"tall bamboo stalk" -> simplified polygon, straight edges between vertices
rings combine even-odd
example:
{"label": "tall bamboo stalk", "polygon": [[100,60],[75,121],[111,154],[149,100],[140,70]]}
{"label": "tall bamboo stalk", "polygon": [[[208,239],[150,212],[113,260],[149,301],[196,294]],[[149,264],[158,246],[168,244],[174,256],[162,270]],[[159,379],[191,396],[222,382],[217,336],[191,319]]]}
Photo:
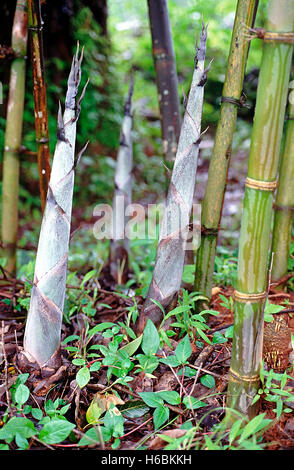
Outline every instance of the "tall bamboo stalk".
{"label": "tall bamboo stalk", "polygon": [[161,227],[154,271],[145,303],[138,322],[138,331],[142,332],[149,317],[156,326],[160,322],[162,315],[161,309],[151,299],[158,301],[164,309],[168,308],[180,288],[183,270],[186,244],[187,239],[194,192],[201,128],[204,88],[208,69],[205,70],[205,60],[207,31],[203,24],[201,31],[199,49],[196,45],[196,52],[195,67],[181,131],[174,165]]}
{"label": "tall bamboo stalk", "polygon": [[84,94],[84,89],[79,100],[76,99],[81,76],[81,62],[83,53],[78,57],[79,49],[78,47],[73,60],[69,77],[65,105],[65,110],[63,115],[59,106],[57,134],[58,139],[55,150],[45,209],[40,232],[32,291],[24,338],[24,357],[32,363],[36,362],[40,368],[44,367],[55,358],[56,363],[58,363],[62,316],[65,296],[68,253],[75,167],[76,168],[75,153],[76,128],[80,107],[80,102]]}
{"label": "tall bamboo stalk", "polygon": [[124,115],[120,136],[120,144],[117,159],[115,175],[115,187],[113,203],[114,237],[110,243],[110,273],[116,282],[123,285],[127,280],[128,274],[129,239],[126,237],[125,230],[129,218],[126,214],[126,208],[132,203],[132,162],[133,158],[132,139],[131,133],[132,129],[133,119],[131,111],[133,90],[133,75],[130,82],[128,96],[125,104]]}
{"label": "tall bamboo stalk", "polygon": [[277,281],[286,275],[288,271],[288,263],[291,240],[291,234],[293,221],[294,201],[294,191],[293,187],[294,175],[294,103],[289,103],[284,147],[279,171],[279,180],[274,209],[274,223],[272,247],[273,259],[271,277],[272,281]]}
{"label": "tall bamboo stalk", "polygon": [[25,67],[27,48],[27,4],[26,0],[17,0],[16,8],[12,31],[12,47],[15,54],[15,58],[11,65],[8,102],[7,110],[3,162],[2,203],[2,233],[3,253],[7,261],[6,269],[13,276],[16,271],[16,253],[18,222],[18,203],[19,181],[19,151],[21,144],[22,134],[23,118],[25,83]]}
{"label": "tall bamboo stalk", "polygon": [[[263,315],[268,278],[270,238],[273,209],[273,192],[275,188],[280,157],[280,150],[287,96],[293,45],[276,42],[264,42],[263,54],[259,77],[257,96],[245,191],[239,247],[237,284],[235,292],[235,310],[234,333],[228,389],[227,406],[242,413],[244,417],[250,419],[257,411],[255,405],[250,405],[259,385],[259,376],[262,359],[263,339]],[[294,23],[294,0],[269,1],[267,30],[281,34],[285,32],[292,32]]]}
{"label": "tall bamboo stalk", "polygon": [[[219,230],[228,171],[231,155],[233,136],[237,119],[238,106],[242,106],[242,94],[243,82],[247,59],[249,43],[246,37],[246,28],[253,24],[259,0],[238,0],[226,72],[219,120],[216,131],[214,146],[209,168],[207,184],[202,206],[201,222],[202,228],[201,243],[196,255],[195,287],[195,291],[200,292],[210,299],[213,280],[214,264],[218,232]],[[202,300],[197,307],[202,310]]]}
{"label": "tall bamboo stalk", "polygon": [[161,123],[162,136],[163,142],[163,151],[165,160],[173,162],[176,156],[177,144],[179,138],[181,126],[181,121],[180,104],[178,90],[178,82],[174,50],[168,9],[166,0],[148,0],[149,15],[152,40],[152,48],[155,67]]}
{"label": "tall bamboo stalk", "polygon": [[30,45],[32,66],[33,78],[33,85],[35,120],[36,137],[40,192],[42,209],[44,211],[46,200],[48,185],[50,177],[50,162],[49,139],[46,90],[44,71],[43,42],[41,13],[40,4],[40,0],[28,0],[28,26],[30,34]]}

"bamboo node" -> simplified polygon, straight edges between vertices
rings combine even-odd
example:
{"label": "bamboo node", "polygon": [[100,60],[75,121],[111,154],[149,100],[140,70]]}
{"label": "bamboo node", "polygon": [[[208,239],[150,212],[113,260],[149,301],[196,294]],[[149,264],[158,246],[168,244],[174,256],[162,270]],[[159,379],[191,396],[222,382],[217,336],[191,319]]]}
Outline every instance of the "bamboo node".
{"label": "bamboo node", "polygon": [[268,43],[274,42],[288,44],[294,44],[294,33],[292,32],[277,32],[267,31],[263,28],[250,28],[246,28],[249,33],[244,35],[250,40],[251,40],[255,38],[263,40],[263,42]]}
{"label": "bamboo node", "polygon": [[259,380],[260,378],[259,374],[258,374],[251,376],[242,375],[230,368],[229,373],[231,380],[237,382],[241,381],[250,382],[255,382]]}
{"label": "bamboo node", "polygon": [[240,98],[241,99],[237,99],[232,97],[222,96],[221,100],[221,104],[222,103],[226,102],[234,105],[240,108],[244,108],[244,107],[249,109],[252,107],[248,104],[246,104],[246,100],[247,98],[244,92]]}
{"label": "bamboo node", "polygon": [[274,202],[273,207],[276,211],[286,211],[290,212],[294,211],[294,206],[278,205],[280,204],[275,203]]}
{"label": "bamboo node", "polygon": [[245,186],[252,189],[257,189],[265,191],[273,191],[276,189],[277,185],[277,181],[263,181],[257,180],[253,178],[247,177],[245,181]]}
{"label": "bamboo node", "polygon": [[267,292],[265,291],[261,293],[244,293],[239,291],[235,289],[234,292],[234,300],[242,303],[251,302],[257,302],[266,298]]}

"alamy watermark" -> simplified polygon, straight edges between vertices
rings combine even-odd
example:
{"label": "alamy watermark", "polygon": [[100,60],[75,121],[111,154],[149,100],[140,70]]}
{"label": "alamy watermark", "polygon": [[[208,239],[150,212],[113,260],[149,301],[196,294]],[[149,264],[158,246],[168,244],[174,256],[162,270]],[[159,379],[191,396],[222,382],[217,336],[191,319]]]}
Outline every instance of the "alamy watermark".
{"label": "alamy watermark", "polygon": [[[192,204],[191,216],[186,208],[176,204],[166,207],[164,203],[143,205],[137,203],[126,205],[124,196],[120,195],[115,198],[113,206],[106,204],[100,204],[96,205],[93,211],[93,216],[98,218],[93,227],[93,233],[96,239],[122,240],[126,239],[131,240],[141,239],[156,240],[159,236],[160,240],[175,239],[183,241],[183,250],[194,250],[198,248],[200,244],[201,234],[201,204]],[[158,227],[160,227],[160,233],[158,233]]]}

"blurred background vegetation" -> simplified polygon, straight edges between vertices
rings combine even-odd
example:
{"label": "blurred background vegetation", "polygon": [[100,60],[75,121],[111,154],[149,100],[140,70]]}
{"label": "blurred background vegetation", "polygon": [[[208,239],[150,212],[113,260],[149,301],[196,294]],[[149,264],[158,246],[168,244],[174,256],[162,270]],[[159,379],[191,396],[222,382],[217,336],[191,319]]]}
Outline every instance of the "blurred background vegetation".
{"label": "blurred background vegetation", "polygon": [[[42,13],[44,24],[44,53],[45,57],[50,140],[50,149],[53,156],[56,139],[56,119],[59,99],[64,104],[67,77],[77,40],[85,47],[82,86],[89,76],[90,82],[83,104],[78,126],[77,143],[78,151],[88,139],[90,143],[76,173],[73,213],[73,228],[81,221],[91,221],[94,205],[103,202],[112,203],[114,169],[124,102],[128,89],[131,66],[135,68],[134,112],[134,186],[133,201],[145,204],[162,200],[164,193],[165,170],[162,161],[161,136],[147,4],[146,0],[52,0],[42,1]],[[200,155],[199,188],[205,182],[215,127],[218,119],[221,96],[237,0],[168,0],[169,10],[175,50],[182,110],[184,94],[188,94],[194,63],[196,37],[201,27],[201,17],[208,25],[207,64],[213,60],[205,90],[205,100],[202,129],[208,128]],[[23,138],[24,150],[21,155],[20,244],[37,243],[41,217],[36,156],[31,67],[28,59]],[[257,40],[251,43],[244,87],[251,109],[240,110],[234,142],[233,155],[241,155],[240,164],[246,174],[246,156],[248,152],[260,61],[262,42]],[[0,7],[0,45],[10,46],[12,21],[15,9],[15,0],[2,0]],[[2,161],[10,63],[7,59],[0,61],[0,79],[3,84],[3,104],[0,108],[0,166]],[[260,27],[264,25],[266,0],[260,0],[256,23]],[[238,180],[236,190],[240,192]]]}

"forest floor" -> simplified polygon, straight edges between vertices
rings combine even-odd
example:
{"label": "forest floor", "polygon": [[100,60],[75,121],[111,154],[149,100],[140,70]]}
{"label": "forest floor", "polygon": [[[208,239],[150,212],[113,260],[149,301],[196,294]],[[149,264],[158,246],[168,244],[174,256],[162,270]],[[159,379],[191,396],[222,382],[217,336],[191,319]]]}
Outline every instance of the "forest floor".
{"label": "forest floor", "polygon": [[[193,287],[186,284],[179,296],[179,306],[185,307],[175,315],[173,323],[167,322],[168,338],[161,329],[159,333],[161,342],[152,350],[158,340],[157,333],[152,333],[154,341],[147,345],[137,341],[133,329],[133,321],[143,307],[144,297],[134,281],[130,288],[117,289],[104,269],[95,276],[86,274],[93,267],[88,265],[83,274],[72,276],[68,282],[67,291],[73,307],[65,316],[62,331],[61,366],[48,378],[36,373],[28,374],[21,370],[17,358],[23,344],[24,327],[29,297],[28,282],[20,278],[10,280],[2,270],[0,285],[0,449],[84,449],[89,447],[106,450],[219,449],[233,448],[242,449],[262,448],[271,450],[294,449],[294,393],[293,353],[289,349],[289,339],[294,332],[294,294],[290,276],[270,288],[266,310],[264,357],[267,363],[258,401],[259,413],[264,413],[263,420],[243,434],[235,427],[238,444],[228,429],[217,428],[223,422],[231,353],[233,319],[233,291],[231,273],[218,276],[210,306],[212,313],[206,322],[202,317],[193,317],[192,305]],[[247,153],[240,153],[232,160],[224,206],[220,244],[236,249],[240,218]],[[203,197],[208,166],[208,160],[200,156],[196,197],[199,202]],[[77,211],[73,229],[80,227],[73,239],[78,240],[84,224],[88,231],[90,221],[82,221]],[[18,433],[4,432],[13,417],[23,418]],[[57,420],[64,425],[59,437],[54,437],[50,425],[51,421],[56,426]],[[180,349],[184,355],[182,362],[174,363],[167,359]],[[279,351],[280,361],[271,361],[270,349]],[[192,328],[187,325],[187,318],[194,321]],[[234,257],[231,265],[237,265]]]}

